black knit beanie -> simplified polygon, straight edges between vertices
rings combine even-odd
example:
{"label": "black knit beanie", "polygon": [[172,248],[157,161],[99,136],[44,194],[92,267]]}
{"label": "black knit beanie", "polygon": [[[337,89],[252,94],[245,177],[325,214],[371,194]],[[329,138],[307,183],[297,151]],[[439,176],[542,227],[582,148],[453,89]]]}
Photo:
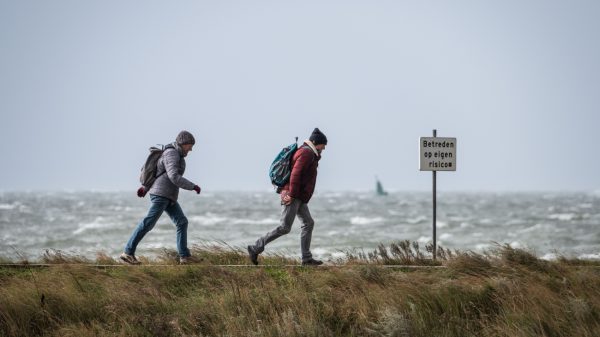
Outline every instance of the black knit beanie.
{"label": "black knit beanie", "polygon": [[327,145],[327,137],[317,128],[315,128],[311,135],[309,139],[315,146],[320,144]]}
{"label": "black knit beanie", "polygon": [[181,145],[190,144],[194,145],[195,143],[195,139],[193,135],[189,132],[184,130],[185,131],[181,131],[176,138],[176,140],[177,144]]}

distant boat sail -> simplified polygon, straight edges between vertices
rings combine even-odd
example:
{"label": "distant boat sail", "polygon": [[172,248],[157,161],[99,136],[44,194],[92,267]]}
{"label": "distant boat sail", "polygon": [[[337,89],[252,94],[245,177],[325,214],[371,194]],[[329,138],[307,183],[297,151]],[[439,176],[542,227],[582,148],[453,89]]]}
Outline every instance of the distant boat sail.
{"label": "distant boat sail", "polygon": [[382,185],[378,178],[376,176],[376,194],[379,196],[385,196],[389,193],[384,190]]}

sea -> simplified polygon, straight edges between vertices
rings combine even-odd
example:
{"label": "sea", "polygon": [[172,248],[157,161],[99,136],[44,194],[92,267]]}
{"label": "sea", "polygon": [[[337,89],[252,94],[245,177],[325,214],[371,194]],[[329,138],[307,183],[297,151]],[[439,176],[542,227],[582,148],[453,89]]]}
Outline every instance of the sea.
{"label": "sea", "polygon": [[[437,196],[437,244],[445,248],[464,251],[485,252],[506,244],[531,251],[541,258],[553,259],[559,256],[587,259],[600,259],[600,192],[531,192],[523,193],[501,192],[439,192]],[[138,198],[134,192],[55,191],[51,192],[0,192],[0,257],[13,261],[25,259],[32,261],[38,259],[49,249],[93,259],[101,252],[117,258],[134,229],[145,215],[150,204],[149,198]],[[315,222],[312,243],[313,256],[327,260],[343,257],[346,252],[370,252],[380,245],[402,240],[416,241],[422,247],[432,242],[432,192],[393,192],[386,196],[378,196],[371,192],[317,192],[308,205]],[[272,191],[248,192],[203,192],[199,195],[181,190],[180,203],[189,220],[188,241],[190,245],[218,245],[244,248],[278,225],[281,211],[279,196]],[[167,249],[175,250],[175,227],[165,213],[155,227],[140,243],[136,255],[152,257]],[[267,251],[293,257],[300,255],[300,221],[295,221],[291,233],[267,245]]]}

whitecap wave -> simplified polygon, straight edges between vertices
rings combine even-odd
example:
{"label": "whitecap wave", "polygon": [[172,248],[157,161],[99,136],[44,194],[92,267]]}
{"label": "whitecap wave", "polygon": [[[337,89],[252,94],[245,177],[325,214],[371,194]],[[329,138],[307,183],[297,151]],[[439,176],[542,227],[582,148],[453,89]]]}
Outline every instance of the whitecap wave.
{"label": "whitecap wave", "polygon": [[440,241],[441,240],[448,240],[453,238],[454,236],[453,234],[449,233],[444,233],[439,236]]}
{"label": "whitecap wave", "polygon": [[479,251],[482,251],[490,248],[493,245],[486,243],[475,244],[475,249]]}
{"label": "whitecap wave", "polygon": [[213,226],[224,222],[229,219],[227,217],[223,217],[210,215],[205,215],[207,216],[193,216],[188,219],[192,223],[196,223],[203,226]]}
{"label": "whitecap wave", "polygon": [[510,226],[522,225],[526,222],[520,219],[512,219],[505,222],[505,225]]}
{"label": "whitecap wave", "polygon": [[19,205],[11,204],[0,204],[0,210],[10,210],[14,209]]}
{"label": "whitecap wave", "polygon": [[595,253],[597,254],[583,254],[578,257],[579,259],[590,260],[599,260],[600,258],[600,253]]}
{"label": "whitecap wave", "polygon": [[266,225],[271,224],[269,225],[279,224],[280,220],[272,218],[267,218],[263,219],[257,219],[259,220],[253,219],[235,219],[231,221],[232,224],[237,225],[245,224],[254,225]]}
{"label": "whitecap wave", "polygon": [[314,248],[313,250],[312,248],[312,253],[317,256],[322,256],[326,255],[329,251],[328,249],[322,248]]}
{"label": "whitecap wave", "polygon": [[419,243],[422,244],[426,244],[432,241],[431,237],[426,236],[422,236],[417,239],[418,244]]}
{"label": "whitecap wave", "polygon": [[511,248],[518,249],[522,248],[524,247],[522,243],[518,241],[514,241],[509,244]]}
{"label": "whitecap wave", "polygon": [[553,253],[547,253],[541,257],[540,258],[540,259],[549,261],[553,261],[557,260],[558,257],[557,254]]}
{"label": "whitecap wave", "polygon": [[557,214],[552,214],[547,218],[551,219],[563,221],[571,221],[579,217],[577,216],[579,215],[572,213],[555,213]]}
{"label": "whitecap wave", "polygon": [[350,223],[354,225],[365,225],[377,223],[382,222],[384,219],[381,217],[374,217],[368,218],[370,217],[365,217],[355,216],[357,217],[353,217],[350,219]]}
{"label": "whitecap wave", "polygon": [[541,230],[547,227],[546,225],[538,223],[532,226],[519,230],[517,231],[520,233],[529,233],[535,231]]}
{"label": "whitecap wave", "polygon": [[426,216],[419,216],[415,218],[410,218],[406,219],[406,222],[410,224],[417,224],[423,222],[428,219]]}
{"label": "whitecap wave", "polygon": [[89,230],[105,228],[110,227],[111,226],[107,224],[102,222],[102,218],[97,218],[94,222],[82,224],[81,223],[78,227],[73,233],[75,235],[81,234]]}

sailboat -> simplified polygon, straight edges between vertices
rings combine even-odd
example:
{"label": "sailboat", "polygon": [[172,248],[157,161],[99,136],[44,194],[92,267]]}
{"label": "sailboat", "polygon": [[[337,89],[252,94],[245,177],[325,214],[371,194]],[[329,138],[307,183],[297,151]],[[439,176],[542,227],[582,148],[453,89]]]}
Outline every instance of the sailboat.
{"label": "sailboat", "polygon": [[376,195],[381,196],[387,196],[388,194],[389,193],[384,190],[382,185],[378,178],[376,176]]}

